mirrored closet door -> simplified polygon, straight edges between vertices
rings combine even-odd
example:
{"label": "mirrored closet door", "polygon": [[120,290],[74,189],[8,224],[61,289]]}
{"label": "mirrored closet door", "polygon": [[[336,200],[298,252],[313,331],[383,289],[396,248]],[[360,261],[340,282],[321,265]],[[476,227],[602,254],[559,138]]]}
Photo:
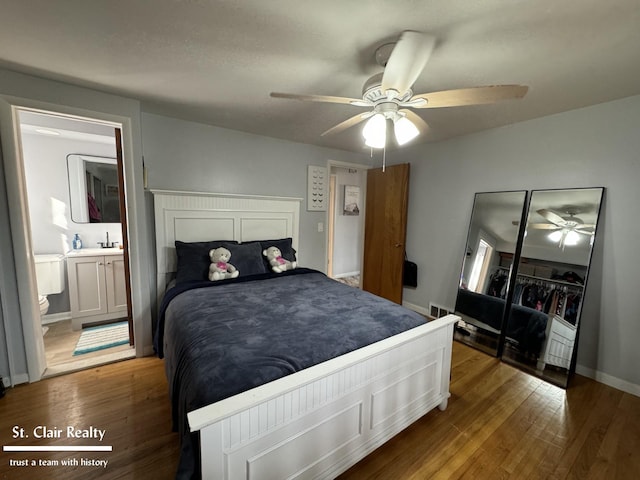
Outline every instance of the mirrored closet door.
{"label": "mirrored closet door", "polygon": [[552,190],[536,190],[531,192],[525,232],[513,289],[513,296],[508,318],[502,359],[562,387],[567,387],[569,376],[575,367],[579,322],[602,200],[603,188]]}
{"label": "mirrored closet door", "polygon": [[[527,192],[494,192],[476,194],[456,304],[456,311],[463,319],[456,329],[456,339],[499,357],[504,361],[565,388],[574,369],[580,318],[604,188],[582,188],[577,189],[539,190],[531,191],[527,198]],[[493,199],[502,200],[505,213],[501,224],[505,230],[511,225],[511,242],[500,243],[497,239],[497,220],[488,220],[501,210],[494,205],[488,206]],[[483,263],[481,249],[490,252],[486,274],[480,269],[481,284],[475,282],[474,266]],[[526,213],[520,221],[515,206],[506,212],[507,200],[516,201],[516,193],[521,197],[520,214],[528,202]],[[496,250],[482,247],[480,231],[496,245]]]}
{"label": "mirrored closet door", "polygon": [[455,313],[461,317],[454,334],[457,340],[471,345],[493,355],[498,355],[507,301],[509,282],[509,275],[518,243],[519,226],[523,217],[527,194],[526,191],[476,193],[475,196],[456,302]]}

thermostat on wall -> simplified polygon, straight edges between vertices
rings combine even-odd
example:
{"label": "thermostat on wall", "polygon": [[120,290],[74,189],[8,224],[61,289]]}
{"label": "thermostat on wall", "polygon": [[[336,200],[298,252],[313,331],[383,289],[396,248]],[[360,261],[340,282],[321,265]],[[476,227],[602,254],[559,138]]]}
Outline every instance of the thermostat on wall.
{"label": "thermostat on wall", "polygon": [[308,185],[307,208],[308,211],[326,211],[326,200],[327,194],[326,190],[327,178],[327,171],[326,167],[313,166],[309,165],[308,168]]}

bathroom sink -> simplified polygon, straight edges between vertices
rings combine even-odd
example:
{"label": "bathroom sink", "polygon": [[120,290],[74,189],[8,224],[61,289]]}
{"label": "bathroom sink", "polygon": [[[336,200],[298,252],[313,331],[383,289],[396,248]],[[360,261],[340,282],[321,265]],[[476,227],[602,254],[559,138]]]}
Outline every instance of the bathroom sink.
{"label": "bathroom sink", "polygon": [[84,248],[77,250],[72,250],[67,253],[67,256],[86,256],[109,255],[119,255],[123,253],[123,250],[119,248]]}

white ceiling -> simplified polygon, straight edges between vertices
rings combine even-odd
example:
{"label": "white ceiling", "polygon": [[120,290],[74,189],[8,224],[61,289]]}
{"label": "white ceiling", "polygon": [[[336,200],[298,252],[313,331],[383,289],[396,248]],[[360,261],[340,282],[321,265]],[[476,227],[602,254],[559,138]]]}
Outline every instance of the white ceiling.
{"label": "white ceiling", "polygon": [[418,110],[431,129],[416,141],[434,142],[463,134],[630,96],[640,94],[640,0],[395,0],[325,0],[313,2],[294,0],[152,0],[93,2],[82,0],[0,0],[0,67],[141,99],[144,110],[252,133],[323,146],[364,152],[359,126],[331,137],[321,137],[320,133],[363,110],[349,105],[310,103],[270,98],[270,91],[360,98],[365,80],[382,69],[374,61],[375,47],[395,39],[404,30],[416,30],[436,35],[438,43],[426,67],[413,88],[416,93],[493,84],[525,84],[531,88],[525,99],[493,105]]}

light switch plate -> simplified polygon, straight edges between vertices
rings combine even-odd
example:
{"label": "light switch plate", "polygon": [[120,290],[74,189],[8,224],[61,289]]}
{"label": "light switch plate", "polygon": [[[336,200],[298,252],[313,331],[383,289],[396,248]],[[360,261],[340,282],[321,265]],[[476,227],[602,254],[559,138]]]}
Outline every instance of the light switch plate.
{"label": "light switch plate", "polygon": [[314,166],[310,165],[308,168],[308,182],[307,205],[307,211],[326,211],[327,191],[327,167]]}

